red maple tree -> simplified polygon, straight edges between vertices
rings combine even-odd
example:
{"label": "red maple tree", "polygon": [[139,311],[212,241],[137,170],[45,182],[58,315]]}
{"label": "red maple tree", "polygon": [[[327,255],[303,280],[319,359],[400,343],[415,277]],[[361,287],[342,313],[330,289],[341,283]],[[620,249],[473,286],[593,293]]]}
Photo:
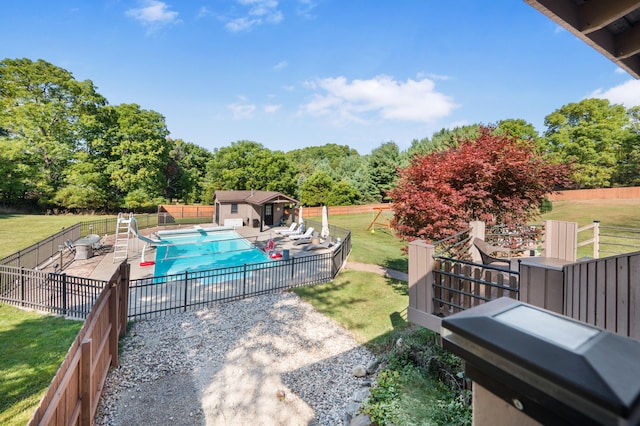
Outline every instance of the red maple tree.
{"label": "red maple tree", "polygon": [[466,228],[470,220],[483,220],[489,225],[497,223],[523,223],[535,217],[546,194],[570,185],[570,165],[554,162],[537,151],[535,141],[517,139],[505,134],[496,134],[493,127],[481,127],[478,137],[460,140],[458,145],[447,150],[414,157],[408,167],[400,170],[398,183],[389,193],[393,201],[395,213],[393,223],[396,233],[405,240],[423,239],[430,241],[446,238]]}

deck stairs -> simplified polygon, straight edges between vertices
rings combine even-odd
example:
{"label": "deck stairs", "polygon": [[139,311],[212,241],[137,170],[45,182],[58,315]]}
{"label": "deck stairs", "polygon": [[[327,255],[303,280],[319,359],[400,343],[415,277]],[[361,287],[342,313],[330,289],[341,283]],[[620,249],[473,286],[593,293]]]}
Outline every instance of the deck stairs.
{"label": "deck stairs", "polygon": [[136,236],[131,227],[133,219],[133,213],[125,214],[119,212],[116,227],[113,259],[114,264],[116,260],[127,259],[129,255],[130,241],[130,236],[136,237]]}

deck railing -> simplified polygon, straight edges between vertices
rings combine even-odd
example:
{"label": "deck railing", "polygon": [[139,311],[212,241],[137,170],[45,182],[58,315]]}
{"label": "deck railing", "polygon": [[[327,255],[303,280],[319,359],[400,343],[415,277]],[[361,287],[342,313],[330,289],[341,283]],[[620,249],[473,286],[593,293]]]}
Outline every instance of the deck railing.
{"label": "deck railing", "polygon": [[441,316],[447,316],[473,307],[500,297],[509,297],[517,300],[519,298],[518,271],[505,271],[505,270],[462,260],[435,256],[434,260],[433,281],[433,291],[434,315]]}
{"label": "deck railing", "polygon": [[[578,228],[578,247],[592,247],[587,256],[597,259],[603,255],[608,256],[640,251],[640,229],[627,227],[605,226],[600,225],[600,221],[595,220],[591,224]],[[582,253],[586,255],[585,249],[582,249]]]}
{"label": "deck railing", "polygon": [[[440,332],[441,318],[499,297],[511,297],[635,339],[640,340],[640,251],[599,259],[586,259],[577,262],[569,258],[540,258],[523,261],[515,271],[505,271],[461,259],[445,258],[437,255],[436,246],[422,241],[415,241],[409,244],[409,297],[408,320],[435,331]],[[544,244],[548,251],[558,254],[572,251],[575,258],[575,234],[571,230],[578,227],[552,223],[548,227],[558,234],[549,240],[556,240],[558,235],[569,235],[573,237],[566,241],[570,249],[564,250],[557,241],[553,244]]]}

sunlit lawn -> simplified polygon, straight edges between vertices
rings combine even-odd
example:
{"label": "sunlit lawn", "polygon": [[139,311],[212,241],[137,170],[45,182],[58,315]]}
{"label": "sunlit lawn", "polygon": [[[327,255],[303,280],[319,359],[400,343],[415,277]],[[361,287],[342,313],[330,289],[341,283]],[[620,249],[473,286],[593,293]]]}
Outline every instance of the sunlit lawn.
{"label": "sunlit lawn", "polygon": [[33,215],[11,214],[0,214],[0,258],[7,256],[21,249],[25,248],[54,234],[62,229],[62,227],[68,227],[80,222],[98,220],[108,216],[82,215]]}
{"label": "sunlit lawn", "polygon": [[[374,234],[367,229],[375,216],[370,213],[363,214],[341,215],[330,216],[329,220],[331,224],[350,230],[352,235],[352,252],[349,257],[350,261],[384,266],[393,269],[405,272],[408,272],[408,258],[403,253],[401,249],[407,245],[394,235],[393,231],[387,227],[382,225],[374,225]],[[378,222],[384,222],[384,219],[378,219]]]}
{"label": "sunlit lawn", "polygon": [[27,423],[55,374],[82,325],[80,321],[71,321],[58,317],[28,312],[0,303],[0,365],[0,425],[23,425]]}
{"label": "sunlit lawn", "polygon": [[388,333],[395,329],[406,327],[406,309],[408,305],[408,287],[406,283],[371,273],[346,270],[342,272],[333,282],[309,287],[301,287],[294,290],[300,296],[311,303],[320,311],[333,319],[351,332],[360,343],[374,345]]}

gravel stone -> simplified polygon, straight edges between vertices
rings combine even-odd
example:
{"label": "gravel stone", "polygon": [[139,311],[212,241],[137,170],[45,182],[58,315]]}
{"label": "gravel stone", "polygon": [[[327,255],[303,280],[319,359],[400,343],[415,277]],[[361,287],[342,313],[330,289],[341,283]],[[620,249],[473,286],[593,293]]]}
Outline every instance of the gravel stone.
{"label": "gravel stone", "polygon": [[370,386],[371,375],[366,379],[353,376],[352,370],[355,365],[367,366],[375,360],[374,355],[357,343],[347,331],[292,293],[267,295],[133,323],[127,336],[123,339],[119,367],[111,370],[107,377],[94,424],[114,426],[137,424],[205,425],[341,425],[348,419],[347,408],[353,410],[352,396],[364,386]]}

